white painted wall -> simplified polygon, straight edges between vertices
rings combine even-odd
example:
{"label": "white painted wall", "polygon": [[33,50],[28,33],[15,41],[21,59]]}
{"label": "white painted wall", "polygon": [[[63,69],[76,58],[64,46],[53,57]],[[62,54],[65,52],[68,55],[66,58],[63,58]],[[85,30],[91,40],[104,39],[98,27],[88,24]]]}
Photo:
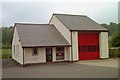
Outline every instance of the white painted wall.
{"label": "white painted wall", "polygon": [[33,54],[32,51],[33,53],[32,48],[24,48],[24,64],[37,63],[45,63],[46,61],[46,52],[45,48],[38,48],[38,55],[31,55]]}
{"label": "white painted wall", "polygon": [[56,48],[54,46],[52,49],[52,61],[55,62],[56,60]]}
{"label": "white painted wall", "polygon": [[[17,27],[15,27],[13,36],[12,47],[12,58],[17,61],[21,64],[23,64],[23,47],[22,49],[21,42],[20,43],[18,33],[16,28]],[[14,51],[14,44],[15,46],[18,45],[19,47],[20,48],[16,50],[15,49],[15,54]],[[19,54],[17,53],[18,51],[19,50]]]}
{"label": "white painted wall", "polygon": [[70,31],[64,26],[66,25],[64,25],[57,19],[58,18],[53,15],[52,20],[51,18],[50,24],[54,24],[55,26],[66,39],[71,45],[71,36]]}
{"label": "white painted wall", "polygon": [[75,31],[70,32],[72,33],[72,48],[71,46],[72,50],[72,54],[73,56],[72,60],[74,61],[78,61],[79,60],[78,57],[78,33],[79,32]]}
{"label": "white painted wall", "polygon": [[108,32],[100,32],[99,37],[100,50],[100,58],[109,58],[108,45]]}
{"label": "white painted wall", "polygon": [[71,61],[71,47],[66,47],[64,48],[65,52],[65,60],[67,61]]}

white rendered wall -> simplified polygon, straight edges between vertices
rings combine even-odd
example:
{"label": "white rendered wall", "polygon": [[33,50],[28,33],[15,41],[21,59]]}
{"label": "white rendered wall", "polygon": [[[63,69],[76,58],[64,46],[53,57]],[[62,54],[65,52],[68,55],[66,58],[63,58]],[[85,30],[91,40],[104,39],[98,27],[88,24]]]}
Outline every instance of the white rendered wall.
{"label": "white rendered wall", "polygon": [[35,63],[45,63],[46,61],[46,53],[45,48],[38,48],[38,55],[32,55],[33,53],[32,48],[24,48],[24,64]]}
{"label": "white rendered wall", "polygon": [[56,48],[54,46],[52,49],[52,61],[55,62],[56,60]]}
{"label": "white rendered wall", "polygon": [[100,32],[99,36],[99,40],[100,50],[100,58],[109,58],[108,45],[108,32]]}
{"label": "white rendered wall", "polygon": [[[16,29],[16,27],[15,27],[13,36],[12,47],[12,58],[21,64],[23,64],[23,49],[21,45],[21,43],[19,39],[18,33]],[[18,45],[19,47],[18,51],[19,49],[19,53],[18,55],[16,49],[14,54],[14,44],[16,48],[16,45]]]}
{"label": "white rendered wall", "polygon": [[72,58],[73,61],[78,61],[79,60],[78,57],[78,33],[79,32],[75,31],[70,32],[72,33],[72,53],[73,57]]}
{"label": "white rendered wall", "polygon": [[57,18],[56,16],[55,18],[54,14],[51,20],[50,24],[54,24],[54,25],[60,32],[71,45],[71,36],[70,31],[65,27],[66,26],[62,24]]}
{"label": "white rendered wall", "polygon": [[71,47],[66,47],[64,48],[65,52],[65,60],[67,61],[71,61]]}

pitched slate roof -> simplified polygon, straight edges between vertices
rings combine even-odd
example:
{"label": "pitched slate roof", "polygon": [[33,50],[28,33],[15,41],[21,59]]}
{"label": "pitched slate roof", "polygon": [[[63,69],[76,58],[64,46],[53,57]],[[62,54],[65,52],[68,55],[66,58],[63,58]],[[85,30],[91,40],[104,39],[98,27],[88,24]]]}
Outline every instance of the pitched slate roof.
{"label": "pitched slate roof", "polygon": [[15,26],[17,30],[22,46],[23,47],[30,47],[45,46],[69,46],[69,43],[67,41],[62,35],[55,27],[54,25],[44,24],[24,24],[16,23]]}
{"label": "pitched slate roof", "polygon": [[75,30],[88,31],[107,31],[107,29],[101,26],[97,23],[88,17],[84,15],[77,15],[63,14],[52,14],[57,17],[57,19],[61,21],[69,30]]}

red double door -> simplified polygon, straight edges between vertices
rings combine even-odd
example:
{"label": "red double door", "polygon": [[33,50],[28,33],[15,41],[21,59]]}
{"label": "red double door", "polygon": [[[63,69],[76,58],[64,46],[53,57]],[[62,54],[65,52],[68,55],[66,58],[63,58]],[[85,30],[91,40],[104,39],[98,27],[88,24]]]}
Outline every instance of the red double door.
{"label": "red double door", "polygon": [[99,33],[80,33],[79,31],[78,36],[78,42],[79,56],[79,60],[86,60],[99,59]]}

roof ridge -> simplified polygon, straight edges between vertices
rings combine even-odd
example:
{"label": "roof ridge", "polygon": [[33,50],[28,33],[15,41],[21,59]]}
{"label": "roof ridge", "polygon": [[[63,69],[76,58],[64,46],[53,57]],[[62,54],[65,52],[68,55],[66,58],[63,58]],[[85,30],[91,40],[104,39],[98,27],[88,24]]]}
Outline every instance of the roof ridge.
{"label": "roof ridge", "polygon": [[19,25],[53,25],[51,24],[45,24],[33,23],[15,23],[16,26],[16,24]]}
{"label": "roof ridge", "polygon": [[87,17],[87,15],[83,15],[75,14],[63,14],[57,13],[53,13],[53,15],[61,15],[72,16],[76,16]]}

